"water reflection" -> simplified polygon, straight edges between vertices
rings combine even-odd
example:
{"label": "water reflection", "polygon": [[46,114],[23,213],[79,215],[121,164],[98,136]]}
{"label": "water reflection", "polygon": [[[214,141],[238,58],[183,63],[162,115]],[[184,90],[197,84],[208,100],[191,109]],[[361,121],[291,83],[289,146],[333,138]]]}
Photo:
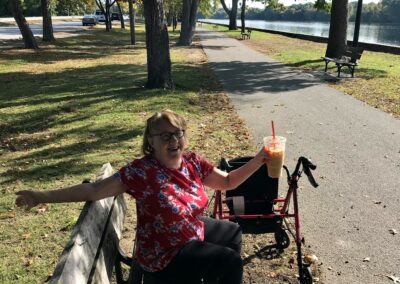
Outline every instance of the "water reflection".
{"label": "water reflection", "polygon": [[[318,36],[327,38],[329,35],[329,23],[325,22],[300,22],[278,21],[270,21],[272,22],[257,20],[246,20],[246,26],[249,27],[286,32],[301,34]],[[378,44],[400,46],[400,24],[361,24],[359,35],[359,42],[371,43]],[[353,40],[354,24],[352,21],[348,26],[348,40]],[[228,20],[222,20],[206,19],[205,21],[215,23],[228,24]],[[237,25],[240,27],[241,23],[239,19]]]}

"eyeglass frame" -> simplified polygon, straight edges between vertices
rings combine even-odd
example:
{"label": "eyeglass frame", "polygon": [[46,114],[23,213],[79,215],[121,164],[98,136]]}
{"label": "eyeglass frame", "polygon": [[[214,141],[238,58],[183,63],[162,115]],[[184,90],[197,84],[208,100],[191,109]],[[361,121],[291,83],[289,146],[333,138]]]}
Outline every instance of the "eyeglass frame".
{"label": "eyeglass frame", "polygon": [[[173,132],[169,132],[167,131],[155,134],[150,134],[150,137],[157,136],[159,136],[161,140],[165,142],[169,142],[173,136],[178,140],[185,136],[185,130],[183,129],[178,129],[177,131]],[[162,136],[166,137],[165,135],[169,135],[168,136],[167,138],[162,138],[164,137]],[[180,136],[180,132],[182,133]]]}

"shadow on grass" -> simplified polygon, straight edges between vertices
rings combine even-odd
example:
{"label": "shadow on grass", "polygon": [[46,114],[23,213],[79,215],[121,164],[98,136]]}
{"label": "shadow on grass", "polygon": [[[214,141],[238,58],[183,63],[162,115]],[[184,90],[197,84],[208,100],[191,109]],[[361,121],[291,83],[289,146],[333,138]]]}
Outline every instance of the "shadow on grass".
{"label": "shadow on grass", "polygon": [[[53,143],[57,143],[61,137],[68,135],[72,136],[75,135],[80,137],[84,132],[88,133],[86,140],[62,146],[49,148],[31,152],[13,160],[17,164],[24,164],[28,162],[36,161],[33,166],[15,171],[11,169],[5,172],[0,175],[4,181],[3,183],[15,182],[18,180],[32,181],[41,179],[62,177],[67,171],[69,175],[79,174],[98,169],[99,165],[96,161],[83,163],[85,155],[97,155],[101,157],[101,151],[111,151],[118,148],[125,141],[131,140],[139,135],[143,134],[143,127],[137,127],[130,129],[123,129],[107,125],[105,126],[90,129],[86,127],[75,128],[58,134],[50,139],[46,140],[46,144]],[[44,161],[49,161],[49,164],[44,164]]]}
{"label": "shadow on grass", "polygon": [[103,65],[84,68],[72,69],[67,69],[60,72],[36,74],[28,72],[24,72],[4,73],[0,74],[0,82],[5,88],[0,91],[0,108],[7,107],[15,107],[27,104],[32,105],[47,103],[56,103],[68,101],[76,99],[94,98],[105,99],[110,95],[114,95],[116,91],[126,88],[137,88],[144,85],[147,75],[145,66],[132,64],[116,64],[112,65]]}
{"label": "shadow on grass", "polygon": [[[27,70],[0,74],[0,83],[3,87],[0,92],[0,152],[8,154],[10,160],[6,162],[8,169],[0,174],[1,184],[14,183],[19,180],[26,182],[34,182],[44,178],[61,179],[66,175],[79,175],[96,171],[101,164],[110,160],[121,161],[121,153],[131,152],[128,141],[134,140],[137,145],[143,132],[143,123],[137,119],[142,112],[151,113],[166,107],[175,107],[179,109],[188,109],[185,97],[192,92],[198,92],[203,84],[202,79],[204,68],[201,64],[173,64],[173,76],[177,87],[174,91],[158,90],[148,90],[143,87],[147,78],[146,66],[141,64],[116,63],[112,64],[78,68],[63,69],[59,72],[37,73],[31,72],[31,65],[26,65]],[[21,59],[35,63],[47,63],[54,59],[60,61],[73,59],[78,48],[74,40],[80,40],[80,36],[60,42],[39,55]],[[96,39],[97,49],[102,52],[102,48],[106,49],[108,45]],[[79,54],[83,59],[98,55]],[[118,48],[111,46],[112,52],[119,52]],[[135,146],[134,154],[139,153],[139,148]],[[123,50],[123,54],[132,54]],[[9,60],[18,60],[17,56]],[[61,54],[52,58],[53,54]],[[142,50],[137,52],[144,54]],[[106,56],[104,52],[100,56]],[[129,121],[133,122],[131,127]],[[60,49],[58,45],[63,45]]]}
{"label": "shadow on grass", "polygon": [[[9,48],[3,52],[0,52],[0,60],[15,61],[21,61],[31,63],[36,63],[47,64],[64,60],[95,59],[120,53],[122,50],[125,54],[129,49],[133,56],[140,53],[140,49],[145,49],[144,42],[145,36],[144,32],[136,32],[136,39],[138,44],[133,46],[130,42],[130,36],[129,31],[115,30],[108,32],[98,30],[91,33],[87,33],[65,38],[58,39],[54,42],[50,44],[45,43],[41,44],[39,50],[33,51],[18,52],[19,50],[14,51],[15,48]],[[9,43],[16,42],[18,41],[10,41]]]}
{"label": "shadow on grass", "polygon": [[[323,60],[319,59],[315,59],[313,60],[307,60],[301,61],[291,64],[291,66],[298,67],[302,67],[309,64],[316,64],[323,63],[325,62]],[[324,65],[326,64],[322,64]]]}

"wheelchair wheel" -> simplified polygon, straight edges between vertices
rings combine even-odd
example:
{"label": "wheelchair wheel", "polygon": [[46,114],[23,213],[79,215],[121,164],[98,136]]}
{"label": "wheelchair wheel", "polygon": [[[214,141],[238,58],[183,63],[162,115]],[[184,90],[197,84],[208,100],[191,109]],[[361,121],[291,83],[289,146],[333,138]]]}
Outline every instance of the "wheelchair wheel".
{"label": "wheelchair wheel", "polygon": [[313,278],[310,266],[305,264],[303,264],[302,269],[302,278],[300,279],[300,283],[303,284],[313,284]]}
{"label": "wheelchair wheel", "polygon": [[279,248],[283,249],[287,248],[290,244],[290,239],[288,235],[284,229],[280,228],[279,228],[275,231],[274,235],[276,242]]}

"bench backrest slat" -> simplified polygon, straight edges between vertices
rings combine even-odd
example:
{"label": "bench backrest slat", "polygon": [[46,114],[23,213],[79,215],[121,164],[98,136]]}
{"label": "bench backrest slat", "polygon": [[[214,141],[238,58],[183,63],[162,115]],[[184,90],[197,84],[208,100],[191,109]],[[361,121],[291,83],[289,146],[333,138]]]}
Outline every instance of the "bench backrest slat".
{"label": "bench backrest slat", "polygon": [[361,58],[364,49],[361,47],[359,47],[347,46],[345,52],[344,51],[344,56],[349,57],[351,62],[355,62]]}
{"label": "bench backrest slat", "polygon": [[[49,283],[109,283],[117,250],[114,247],[118,245],[123,227],[123,220],[125,215],[126,207],[123,196],[106,198],[95,202],[86,202],[75,226],[71,234],[71,238],[65,247],[56,267],[52,277]],[[96,178],[99,180],[106,178],[114,173],[110,163],[103,165],[101,174]]]}

